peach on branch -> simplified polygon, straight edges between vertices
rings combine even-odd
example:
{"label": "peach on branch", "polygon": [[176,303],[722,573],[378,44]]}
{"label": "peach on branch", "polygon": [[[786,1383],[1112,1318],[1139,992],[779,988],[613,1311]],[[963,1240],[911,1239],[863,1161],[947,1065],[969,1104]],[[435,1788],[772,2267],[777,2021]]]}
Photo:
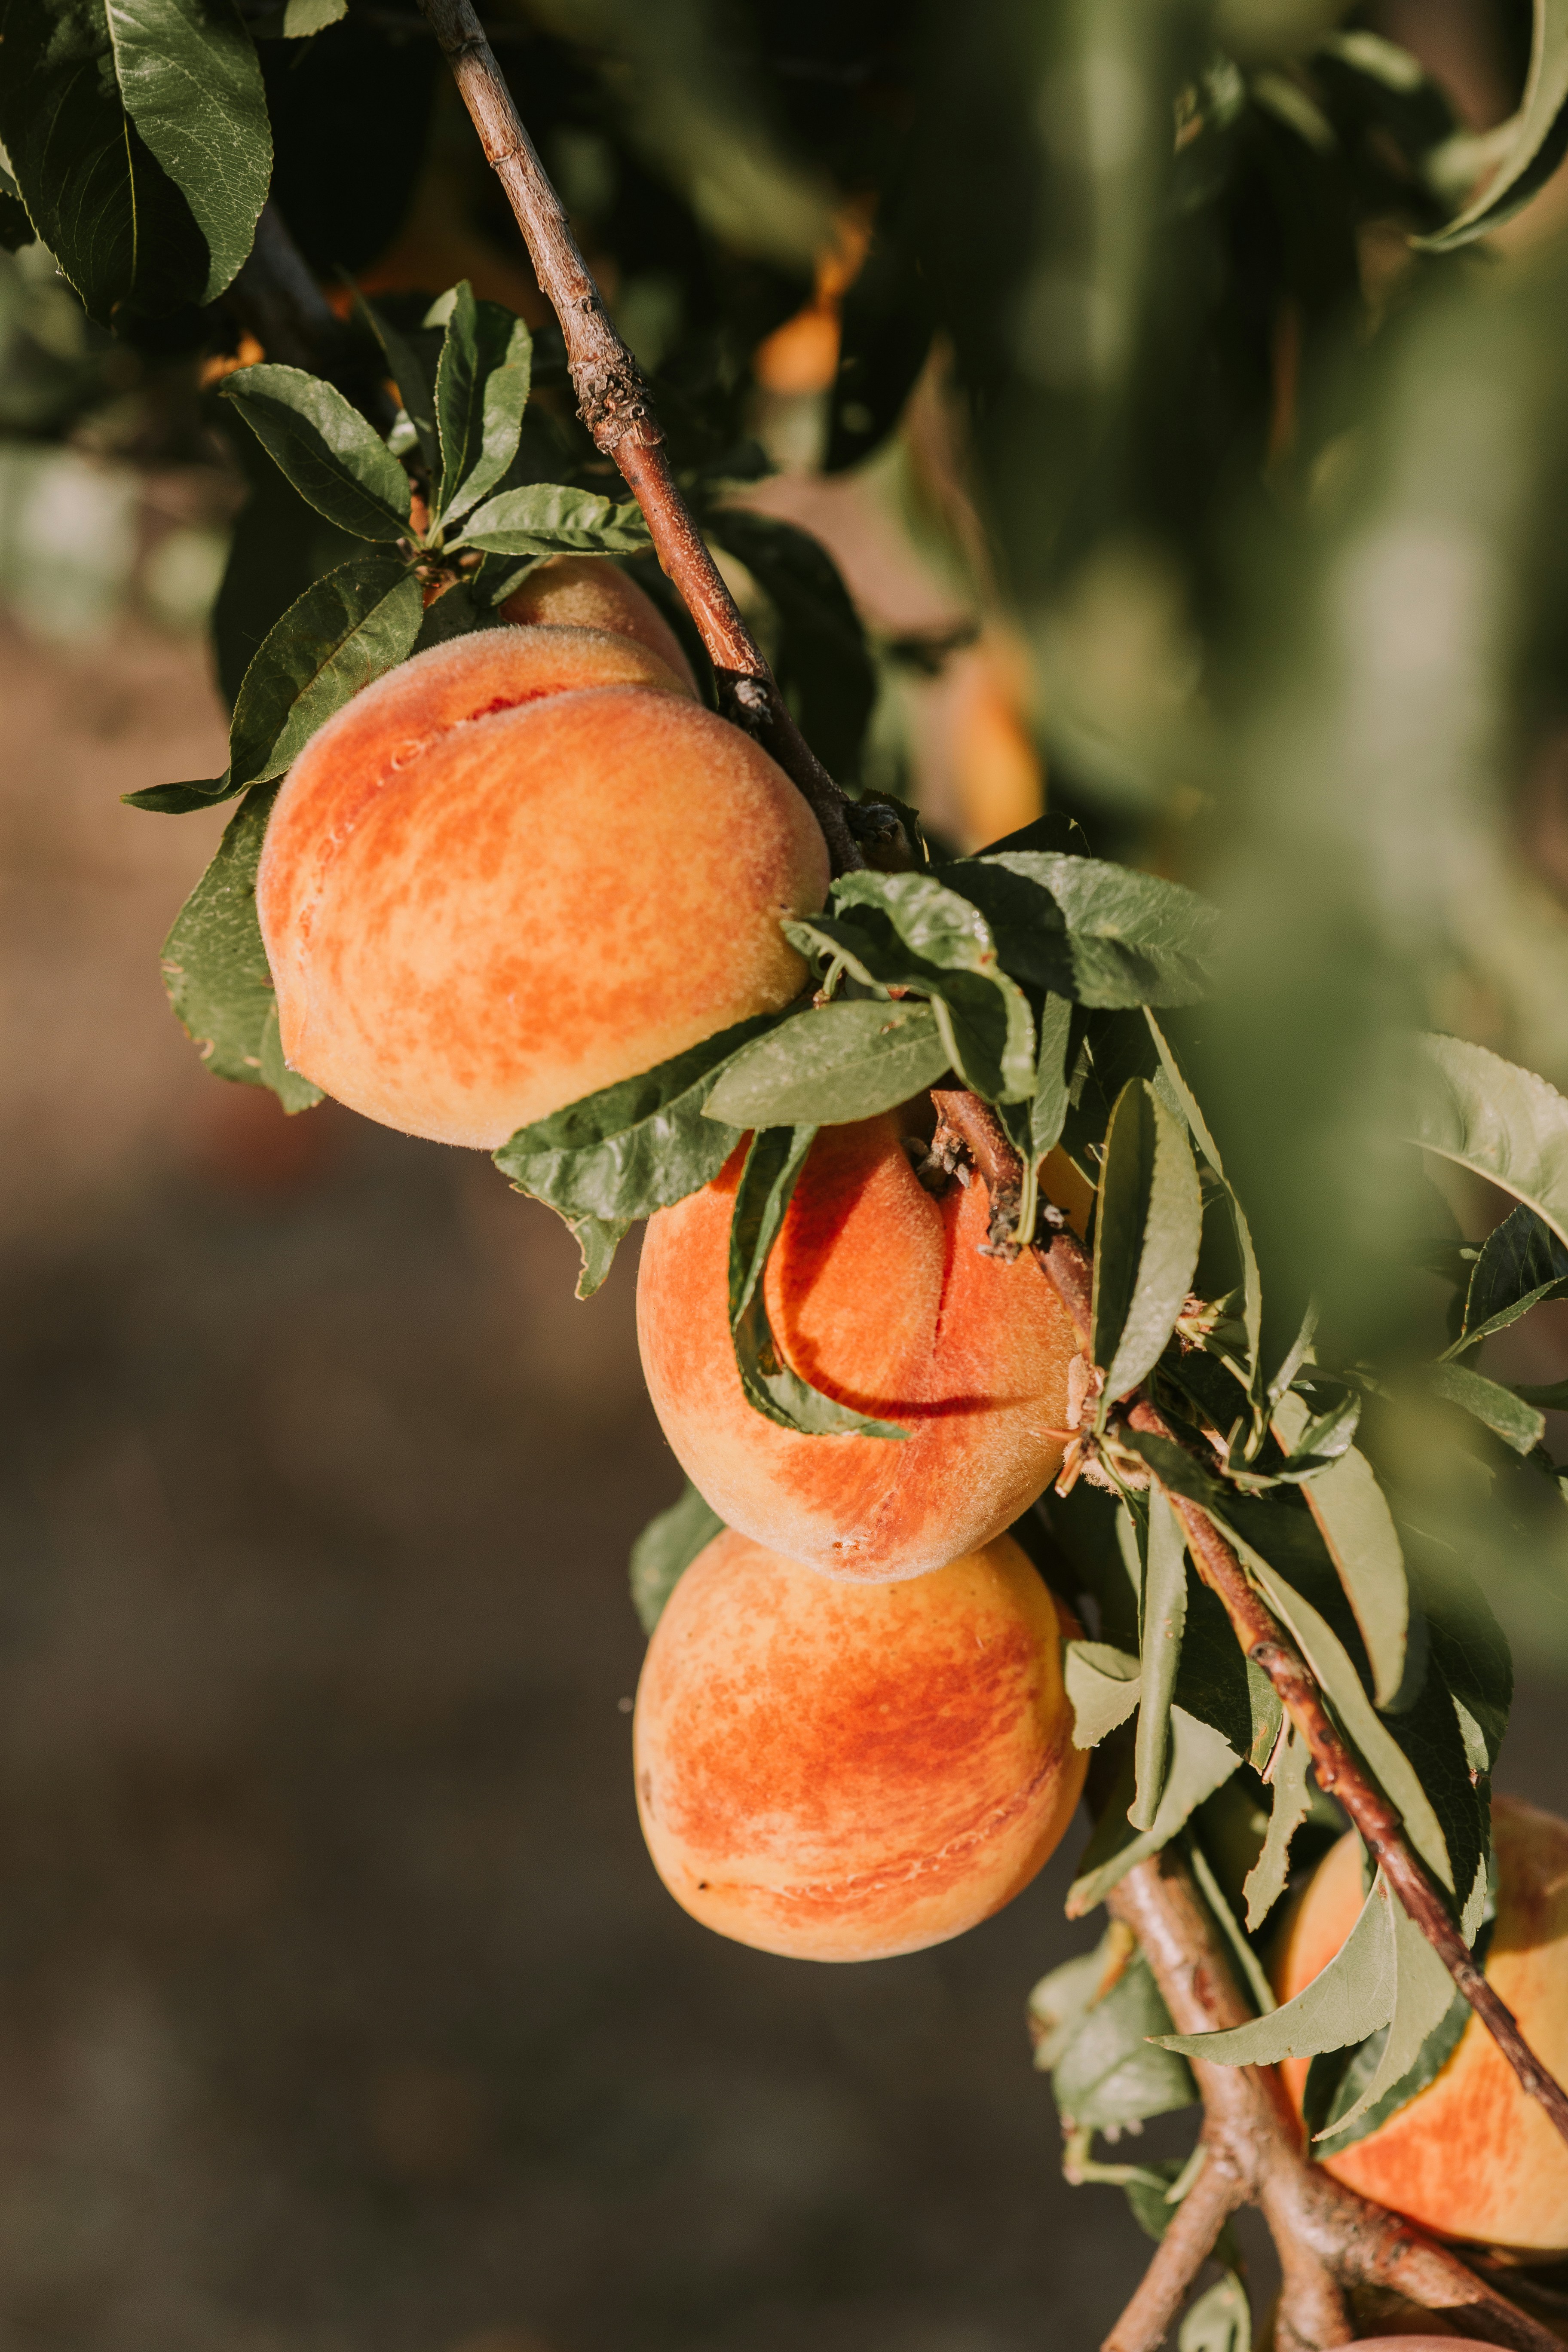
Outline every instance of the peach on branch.
{"label": "peach on branch", "polygon": [[827,1580],[727,1529],[685,1570],[655,1629],[639,1683],[634,1726],[637,1804],[649,1851],[665,1885],[697,1920],[736,1940],[784,1956],[840,1961],[884,1958],[944,1941],[991,1916],[1029,1883],[1062,1838],[1081,1791],[1087,1759],[1072,1746],[1072,1713],[1061,1679],[1061,1625],[1049,1592],[1017,1544],[1005,1537],[921,1579],[880,1587]]}
{"label": "peach on branch", "polygon": [[[1430,2083],[1377,2129],[1326,2161],[1326,2169],[1357,2191],[1439,2235],[1496,2246],[1535,2260],[1568,2253],[1568,2153],[1543,2108],[1528,2096],[1481,2021],[1472,2015],[1450,2057]],[[1560,2081],[1568,2074],[1568,1824],[1514,1798],[1494,1799],[1492,1815],[1497,1863],[1497,1916],[1485,1964],[1486,1978],[1515,2016],[1531,2047]],[[1280,2000],[1291,1998],[1321,1971],[1342,1945],[1363,1906],[1361,1843],[1352,1832],[1338,1842],[1310,1882],[1287,1924],[1275,1983]],[[1299,2058],[1283,2063],[1284,2078],[1300,2110],[1310,2062]]]}
{"label": "peach on branch", "polygon": [[835,1576],[870,1582],[921,1575],[990,1541],[1037,1497],[1061,1464],[1068,1368],[1079,1346],[1068,1314],[1031,1255],[1009,1263],[984,1255],[989,1203],[979,1181],[932,1197],[915,1176],[898,1114],[821,1129],[803,1170],[763,1280],[773,1342],[792,1370],[836,1401],[909,1431],[902,1441],[861,1434],[801,1435],[765,1418],[745,1400],[727,1318],[730,1227],[742,1151],[705,1189],[649,1220],[638,1278],[638,1326],[645,1375],[663,1431],[689,1476],[726,1523],[784,1555]]}
{"label": "peach on branch", "polygon": [[360,693],[311,739],[281,788],[268,827],[256,890],[287,1061],[331,1096],[383,1123],[437,1140],[494,1150],[521,1126],[653,1066],[748,1016],[784,1006],[803,986],[806,967],[782,937],[780,918],[820,907],[828,879],[826,846],[803,798],[749,737],[695,703],[683,680],[643,644],[608,631],[553,625],[492,628],[420,653]]}
{"label": "peach on branch", "polygon": [[533,568],[499,610],[506,622],[538,626],[591,628],[629,638],[655,655],[695,695],[696,684],[687,656],[675,633],[647,593],[607,558],[565,554],[551,557]]}

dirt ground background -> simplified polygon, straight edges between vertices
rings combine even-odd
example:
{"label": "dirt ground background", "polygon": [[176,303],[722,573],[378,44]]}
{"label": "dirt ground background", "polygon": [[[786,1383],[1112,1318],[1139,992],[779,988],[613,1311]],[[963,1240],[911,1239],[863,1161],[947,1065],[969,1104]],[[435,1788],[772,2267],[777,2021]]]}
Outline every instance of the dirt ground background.
{"label": "dirt ground background", "polygon": [[[119,793],[221,763],[224,730],[196,643],[128,631],[65,651],[0,638],[0,2352],[1035,2352],[1097,2344],[1148,2251],[1114,2192],[1064,2188],[1049,2094],[1030,2072],[1021,2008],[1031,1981],[1098,1932],[1061,1920],[1067,1858],[995,1922],[938,1952],[868,1968],[816,1969],[743,1951],[698,1929],[664,1896],[641,1850],[629,1781],[627,1711],[643,1643],[624,1591],[627,1542],[679,1483],[639,1386],[629,1261],[590,1306],[571,1299],[574,1249],[545,1211],[515,1199],[486,1160],[404,1140],[330,1107],[286,1123],[268,1097],[209,1081],[163,1003],[156,949],[216,829],[122,809]],[[1563,1805],[1559,1693],[1527,1685],[1501,1783]]]}

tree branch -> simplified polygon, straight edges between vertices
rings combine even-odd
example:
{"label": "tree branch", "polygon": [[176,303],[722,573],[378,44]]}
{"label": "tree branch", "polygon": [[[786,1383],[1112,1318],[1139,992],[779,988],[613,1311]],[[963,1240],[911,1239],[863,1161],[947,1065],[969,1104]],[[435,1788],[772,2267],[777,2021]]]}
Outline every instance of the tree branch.
{"label": "tree branch", "polygon": [[531,143],[471,0],[420,0],[421,10],[450,63],[455,80],[521,229],[536,277],[560,320],[580,415],[602,451],[615,459],[644,513],[659,562],[684,598],[712,660],[724,714],[757,740],[796,784],[818,819],[836,874],[860,868],[866,862],[852,830],[851,804],[805,741],[682,498],[664,447],[662,431],[635,360],[613,326],[570,228],[566,215]]}
{"label": "tree branch", "polygon": [[1143,2352],[1163,2341],[1230,2214],[1247,2200],[1248,2186],[1221,2137],[1205,2131],[1205,2161],[1195,2181],[1180,2202],[1138,2287],[1103,2346],[1102,2352]]}
{"label": "tree branch", "polygon": [[[1426,1937],[1507,2059],[1524,2091],[1543,2108],[1564,2140],[1568,2142],[1568,2095],[1534,2055],[1514,2019],[1467,1948],[1441,1891],[1405,1837],[1402,1819],[1353,1754],[1332,1722],[1318,1683],[1299,1650],[1250,1580],[1234,1547],[1202,1506],[1167,1488],[1199,1575],[1222,1601],[1241,1650],[1266,1675],[1310,1750],[1319,1786],[1343,1806],[1407,1915]],[[994,1113],[971,1095],[942,1089],[933,1095],[943,1126],[961,1138],[995,1201],[1021,1192],[1022,1163]],[[1091,1338],[1092,1270],[1088,1252],[1063,1225],[1048,1246],[1034,1244],[1035,1255],[1066,1306],[1087,1349]],[[1167,1423],[1147,1398],[1139,1393],[1126,1403],[1126,1421],[1137,1431],[1177,1443]]]}

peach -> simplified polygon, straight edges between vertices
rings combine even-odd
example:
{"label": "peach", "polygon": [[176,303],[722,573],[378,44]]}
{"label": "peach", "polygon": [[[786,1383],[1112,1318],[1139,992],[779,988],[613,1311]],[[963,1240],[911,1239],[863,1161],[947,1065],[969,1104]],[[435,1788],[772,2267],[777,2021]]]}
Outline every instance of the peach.
{"label": "peach", "polygon": [[503,618],[511,624],[596,629],[628,638],[653,653],[694,696],[697,684],[679,640],[647,592],[606,558],[563,554],[547,559],[530,572],[521,584],[499,608]]}
{"label": "peach", "polygon": [[638,1286],[638,1327],[645,1375],[663,1431],[687,1474],[726,1523],[787,1557],[837,1577],[874,1582],[922,1575],[994,1538],[1041,1493],[1063,1458],[1068,1367],[1078,1348],[1070,1320],[1036,1262],[1026,1253],[1010,1265],[979,1254],[986,1237],[987,1199],[979,1181],[933,1198],[914,1176],[897,1114],[822,1129],[804,1167],[765,1276],[764,1297],[776,1346],[794,1371],[836,1400],[909,1430],[903,1442],[862,1435],[800,1435],[770,1421],[747,1403],[735,1363],[726,1307],[730,1221],[743,1154],[738,1151],[709,1187],[649,1220]]}
{"label": "peach", "polygon": [[807,975],[779,929],[780,917],[820,908],[829,877],[825,845],[805,803],[780,769],[742,732],[700,707],[658,656],[626,635],[555,625],[497,628],[454,639],[415,656],[360,693],[313,737],[283,783],[268,824],[256,889],[287,1061],[331,1095],[380,1122],[437,1140],[494,1150],[521,1126],[646,1069],[742,1019],[788,1003]]}
{"label": "peach", "polygon": [[[1494,2245],[1536,2260],[1568,2252],[1568,2152],[1542,2109],[1525,2094],[1480,2020],[1471,2016],[1452,2055],[1432,2082],[1378,2129],[1326,2162],[1326,2169],[1353,2189],[1442,2236]],[[1485,1976],[1517,2018],[1532,2049],[1559,2080],[1568,2079],[1568,1824],[1514,1798],[1494,1800],[1493,1822],[1498,1870],[1498,1912],[1486,1962]],[[1316,1976],[1342,1944],[1363,1906],[1360,1841],[1350,1832],[1327,1855],[1288,1919],[1275,1980],[1279,2000],[1290,1999]],[[1300,2110],[1309,2061],[1286,2061],[1281,2071]]]}
{"label": "peach", "polygon": [[919,1580],[881,1587],[833,1582],[728,1530],[708,1546],[679,1581],[652,1637],[639,1684],[634,1725],[637,1790],[643,1830],[659,1877],[690,1916],[729,1937],[782,1956],[843,1961],[886,1958],[951,1938],[995,1912],[1031,1881],[1062,1838],[1081,1791],[1087,1759],[1075,1747],[1061,1668],[1061,1629],[1051,1596],[1017,1544],[1005,1537]]}

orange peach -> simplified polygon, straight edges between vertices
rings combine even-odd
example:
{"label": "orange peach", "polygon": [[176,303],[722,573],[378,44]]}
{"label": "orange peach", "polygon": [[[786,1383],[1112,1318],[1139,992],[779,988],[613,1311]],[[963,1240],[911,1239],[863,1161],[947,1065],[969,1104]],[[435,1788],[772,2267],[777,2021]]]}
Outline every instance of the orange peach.
{"label": "orange peach", "polygon": [[831,1581],[727,1530],[706,1548],[678,1583],[652,1637],[639,1685],[634,1726],[637,1790],[644,1833],[659,1876],[685,1910],[721,1934],[776,1955],[827,1960],[868,1960],[915,1950],[960,1934],[1000,1908],[1031,1881],[1064,1835],[1082,1788],[1087,1759],[1072,1746],[1072,1713],[1062,1684],[1060,1623],[1049,1592],[1017,1544],[1005,1537],[919,1580],[882,1588]]}
{"label": "orange peach", "polygon": [[1068,1316],[1027,1253],[1010,1265],[983,1255],[989,1204],[979,1181],[933,1198],[915,1178],[896,1114],[821,1130],[802,1172],[765,1276],[764,1296],[775,1344],[792,1370],[837,1401],[908,1429],[903,1442],[859,1434],[801,1435],[775,1424],[747,1403],[736,1367],[727,1314],[728,1245],[741,1151],[706,1189],[649,1220],[640,1265],[637,1319],[645,1376],[664,1432],[686,1472],[725,1522],[789,1558],[841,1578],[874,1582],[921,1575],[998,1536],[1043,1490],[1063,1458],[1068,1367],[1078,1348]]}
{"label": "orange peach", "polygon": [[288,1062],[340,1101],[385,1124],[438,1140],[493,1150],[521,1126],[647,1068],[749,1015],[783,1007],[803,986],[806,967],[783,939],[779,918],[819,908],[829,878],[825,845],[804,799],[750,738],[697,704],[658,656],[626,635],[554,625],[495,628],[451,640],[414,657],[359,694],[313,737],[288,776],[270,814],[256,894]]}
{"label": "orange peach", "polygon": [[499,608],[503,618],[510,624],[595,629],[626,637],[652,652],[689,691],[696,694],[696,682],[679,640],[647,592],[606,558],[568,555],[551,557],[530,572],[521,584]]}
{"label": "orange peach", "polygon": [[[1378,2129],[1326,2162],[1326,2169],[1353,2189],[1440,2235],[1498,2246],[1536,2260],[1568,2252],[1568,2153],[1543,2110],[1527,2095],[1480,2021],[1471,2016],[1452,2055],[1432,2082]],[[1568,2079],[1568,1824],[1517,1799],[1495,1799],[1493,1819],[1498,1868],[1498,1913],[1484,1969],[1488,1979],[1515,2015],[1533,2050],[1560,2081]],[[1343,1943],[1363,1905],[1360,1841],[1350,1832],[1332,1849],[1307,1886],[1288,1923],[1275,1980],[1280,2000],[1291,1998],[1317,1975]],[[1309,2062],[1292,2059],[1281,2069],[1300,2109]]]}

